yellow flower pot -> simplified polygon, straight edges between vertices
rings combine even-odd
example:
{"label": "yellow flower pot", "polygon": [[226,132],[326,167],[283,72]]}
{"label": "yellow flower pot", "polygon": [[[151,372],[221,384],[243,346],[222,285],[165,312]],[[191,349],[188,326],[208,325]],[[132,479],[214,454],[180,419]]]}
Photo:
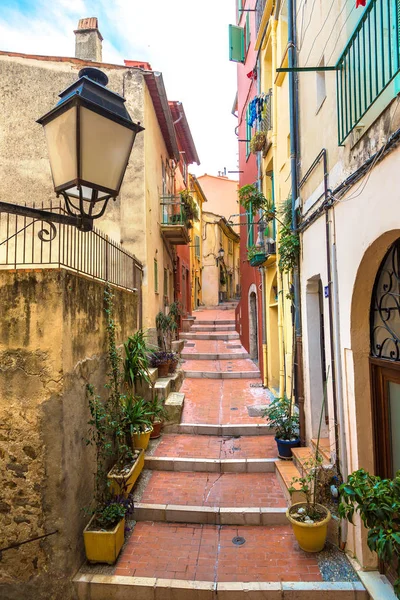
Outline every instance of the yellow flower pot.
{"label": "yellow flower pot", "polygon": [[90,531],[90,527],[92,522],[95,517],[93,516],[83,533],[85,549],[87,560],[93,563],[101,562],[102,563],[114,564],[117,559],[124,542],[125,519],[122,519],[114,529],[110,531]]}
{"label": "yellow flower pot", "polygon": [[133,434],[133,440],[134,448],[137,449],[141,449],[146,450],[148,446],[150,438],[150,436],[153,430],[153,427],[151,427],[142,433],[137,433]]}
{"label": "yellow flower pot", "polygon": [[307,552],[319,552],[324,548],[326,541],[328,524],[331,519],[331,513],[327,508],[319,504],[315,505],[327,512],[327,516],[323,520],[316,523],[304,523],[296,520],[289,514],[295,512],[300,508],[306,506],[304,502],[294,504],[287,509],[286,515],[292,526],[295,537],[301,549]]}
{"label": "yellow flower pot", "polygon": [[110,491],[115,495],[120,495],[122,494],[126,497],[129,493],[144,467],[144,450],[139,450],[139,452],[136,461],[133,465],[129,472],[124,476],[113,473],[113,470],[110,471],[107,476],[111,482]]}

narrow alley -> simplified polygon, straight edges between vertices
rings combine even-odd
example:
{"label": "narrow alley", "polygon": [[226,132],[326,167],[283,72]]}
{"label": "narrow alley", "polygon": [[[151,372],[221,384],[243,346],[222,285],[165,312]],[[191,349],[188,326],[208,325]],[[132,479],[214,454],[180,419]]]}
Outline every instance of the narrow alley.
{"label": "narrow alley", "polygon": [[[262,387],[259,370],[240,344],[238,335],[234,330],[234,310],[195,310],[195,323],[183,337],[186,345],[182,354],[185,379],[181,390],[185,395],[181,424],[166,427],[161,438],[152,442],[146,455],[145,468],[135,493],[134,530],[123,548],[115,567],[90,568],[88,573],[102,573],[129,578],[129,585],[137,586],[145,581],[146,585],[163,586],[163,580],[175,580],[170,587],[181,587],[183,581],[199,582],[199,589],[209,581],[215,586],[222,582],[234,584],[253,582],[275,582],[279,586],[285,581],[296,587],[296,582],[313,582],[313,588],[346,593],[362,589],[347,560],[336,551],[336,573],[326,568],[331,550],[314,555],[300,550],[286,517],[287,500],[276,473],[277,451],[273,433],[261,415],[271,393]],[[87,581],[88,575],[81,571],[81,582]],[[94,576],[94,580],[102,584],[102,575]]]}

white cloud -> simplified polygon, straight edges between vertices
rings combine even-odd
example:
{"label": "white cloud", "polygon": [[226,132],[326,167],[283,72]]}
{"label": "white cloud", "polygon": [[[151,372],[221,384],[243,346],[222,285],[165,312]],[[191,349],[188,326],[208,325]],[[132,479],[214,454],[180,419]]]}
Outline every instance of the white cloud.
{"label": "white cloud", "polygon": [[237,170],[237,144],[234,132],[236,120],[230,113],[236,88],[236,67],[228,61],[228,23],[234,21],[235,9],[233,0],[176,0],[168,2],[164,0],[115,0],[111,3],[107,0],[36,0],[34,14],[24,15],[18,8],[19,1],[15,0],[15,8],[0,14],[0,31],[1,49],[36,54],[47,54],[71,56],[74,52],[74,31],[79,18],[95,16],[99,17],[99,28],[104,38],[103,49],[103,61],[122,64],[123,58],[148,61],[154,69],[162,72],[169,99],[183,102],[202,165],[194,170],[199,174],[204,171],[215,174],[226,166],[230,170]]}

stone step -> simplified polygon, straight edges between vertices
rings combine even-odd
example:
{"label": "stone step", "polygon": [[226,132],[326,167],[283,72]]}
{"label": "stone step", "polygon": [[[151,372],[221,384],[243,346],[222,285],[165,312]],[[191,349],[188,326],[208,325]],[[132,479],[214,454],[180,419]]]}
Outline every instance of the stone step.
{"label": "stone step", "polygon": [[[293,462],[301,474],[306,474],[310,470],[307,466],[307,462],[315,458],[315,454],[313,450],[308,447],[301,447],[297,448],[292,448]],[[329,466],[330,462],[322,455],[322,464],[325,466]]]}
{"label": "stone step", "polygon": [[[151,441],[145,457],[160,457],[164,460],[177,458],[191,460],[194,456],[197,460],[208,459],[218,461],[228,459],[244,459],[261,461],[261,466],[268,459],[277,460],[277,447],[273,436],[231,436],[227,437],[219,436],[172,434],[163,433],[161,439]],[[254,463],[254,470],[258,470],[257,463]]]}
{"label": "stone step", "polygon": [[231,325],[235,326],[235,320],[233,319],[226,319],[224,320],[197,320],[196,325],[197,326],[214,326]]}
{"label": "stone step", "polygon": [[135,502],[134,517],[136,521],[149,521],[158,522],[202,524],[213,525],[248,526],[263,526],[284,525],[287,523],[286,508],[248,507],[236,508],[238,507],[224,507],[224,508],[205,506],[196,506],[165,504],[150,504],[139,502]]}
{"label": "stone step", "polygon": [[[275,465],[277,478],[281,485],[286,501],[290,504],[294,504],[298,502],[302,502],[306,500],[305,496],[302,492],[298,491],[301,487],[299,483],[292,484],[293,478],[302,477],[301,473],[292,461],[282,461],[278,460]],[[289,491],[289,487],[293,487],[297,490],[291,494]]]}
{"label": "stone step", "polygon": [[250,359],[250,355],[246,352],[230,353],[199,353],[183,352],[181,356],[183,360],[239,360]]}
{"label": "stone step", "polygon": [[218,459],[175,457],[151,456],[146,455],[145,460],[145,469],[164,471],[189,472],[228,473],[256,473],[275,472],[275,458]]}
{"label": "stone step", "polygon": [[163,427],[165,428],[169,426],[177,426],[180,422],[184,404],[185,394],[180,392],[170,392],[164,403],[164,407],[166,412],[165,426]]}
{"label": "stone step", "polygon": [[191,327],[190,332],[222,332],[235,331],[235,324],[217,325],[204,325],[196,324]]}
{"label": "stone step", "polygon": [[164,427],[164,431],[167,433],[221,436],[240,436],[275,435],[275,431],[266,424],[228,424],[224,425],[216,424],[203,424],[181,423],[177,425],[168,425]]}
{"label": "stone step", "polygon": [[[237,473],[233,472],[221,473],[163,471],[143,471],[141,476],[146,482],[146,487],[140,486],[135,489],[133,498],[136,507],[138,503],[157,505],[169,506],[174,504],[176,513],[179,507],[201,507],[199,513],[203,508],[216,509],[239,509],[232,512],[242,517],[235,516],[236,521],[214,524],[251,525],[261,525],[261,508],[277,509],[287,509],[287,503],[280,485],[274,472],[250,473]],[[178,515],[173,516],[163,514],[156,519],[172,521],[186,522],[185,518]],[[246,519],[245,514],[250,507],[252,511],[254,522]],[[142,516],[142,520],[155,520],[148,514]],[[189,522],[196,522],[193,514]],[[283,516],[283,510],[278,512]],[[134,518],[138,518],[135,511]]]}
{"label": "stone step", "polygon": [[165,378],[158,378],[155,383],[154,386],[154,390],[155,392],[161,400],[166,401],[166,400],[171,392],[171,380],[170,376]]}
{"label": "stone step", "polygon": [[74,578],[74,584],[78,600],[125,600],[195,600],[298,600],[302,599],[313,600],[367,600],[371,597],[360,582],[327,582],[319,581],[269,582],[258,581],[239,582],[235,581],[227,582],[177,579],[152,577],[88,574],[80,571]]}
{"label": "stone step", "polygon": [[240,335],[236,332],[224,333],[206,332],[208,333],[195,333],[189,332],[187,333],[181,333],[179,338],[186,340],[194,340],[192,341],[201,340],[219,340],[223,341],[232,340],[238,340]]}
{"label": "stone step", "polygon": [[[331,462],[331,446],[329,438],[320,438],[319,443],[319,450],[325,459],[329,462]],[[317,443],[317,439],[312,439],[311,442],[313,448],[316,449]]]}
{"label": "stone step", "polygon": [[203,378],[208,379],[257,379],[261,377],[260,371],[204,371],[184,370],[185,376],[186,378],[199,379]]}

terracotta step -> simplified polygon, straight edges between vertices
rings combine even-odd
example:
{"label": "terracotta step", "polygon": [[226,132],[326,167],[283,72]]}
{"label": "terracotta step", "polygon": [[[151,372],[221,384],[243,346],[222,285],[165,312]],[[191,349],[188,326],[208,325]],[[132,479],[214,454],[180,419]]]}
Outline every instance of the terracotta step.
{"label": "terracotta step", "polygon": [[[153,470],[144,473],[147,484],[144,490],[139,489],[134,495],[135,502],[151,504],[190,506],[202,506],[223,508],[243,508],[247,507],[268,508],[285,508],[287,504],[282,490],[275,474],[270,472],[254,473],[218,473],[157,471]],[[245,460],[242,466],[246,466]]]}
{"label": "terracotta step", "polygon": [[286,501],[290,504],[305,501],[305,496],[299,490],[290,495],[289,488],[294,487],[297,491],[301,487],[299,483],[292,484],[293,478],[301,477],[301,474],[299,470],[292,461],[277,461],[275,465],[277,478],[282,488]]}
{"label": "terracotta step", "polygon": [[[308,447],[302,447],[298,448],[292,448],[293,459],[293,463],[302,474],[305,474],[309,469],[304,467],[305,463],[311,459],[315,458],[315,454],[314,450],[313,450]],[[325,458],[321,453],[323,461],[322,465],[326,466],[330,465],[330,461]]]}
{"label": "terracotta step", "polygon": [[[331,462],[331,446],[329,438],[320,438],[319,443],[319,450],[324,457],[328,462]],[[315,438],[311,440],[311,442],[313,447],[316,448],[317,443],[317,439]]]}
{"label": "terracotta step", "polygon": [[189,332],[187,333],[181,333],[179,338],[186,340],[194,340],[192,341],[201,340],[222,340],[220,341],[227,340],[238,340],[240,335],[236,332],[221,333],[223,332],[215,333],[216,332],[193,333]]}

